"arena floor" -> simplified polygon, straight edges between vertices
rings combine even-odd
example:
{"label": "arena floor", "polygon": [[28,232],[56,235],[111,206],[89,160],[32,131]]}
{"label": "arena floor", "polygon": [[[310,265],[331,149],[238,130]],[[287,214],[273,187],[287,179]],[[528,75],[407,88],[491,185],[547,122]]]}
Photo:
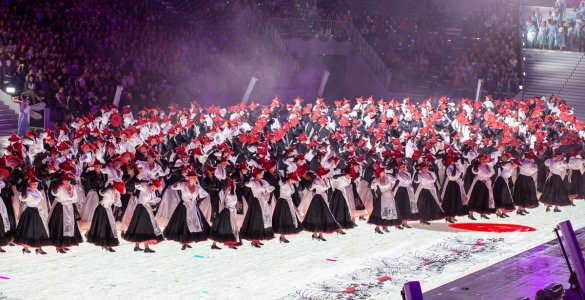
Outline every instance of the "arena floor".
{"label": "arena floor", "polygon": [[[22,254],[19,247],[6,247],[7,253],[0,254],[0,299],[276,299],[400,299],[400,288],[407,280],[419,280],[425,292],[556,238],[551,230],[559,222],[570,219],[576,229],[585,226],[585,201],[576,201],[577,207],[565,207],[561,213],[546,212],[541,206],[525,217],[510,214],[512,218],[470,221],[476,223],[518,224],[533,227],[536,231],[502,233],[466,231],[450,228],[445,222],[435,222],[429,226],[414,224],[412,229],[399,230],[394,228],[384,235],[374,234],[374,228],[363,221],[346,235],[327,235],[327,242],[312,241],[309,232],[290,237],[291,244],[280,244],[277,239],[269,242],[261,249],[252,248],[248,242],[238,250],[224,249],[220,251],[210,249],[210,241],[194,245],[192,250],[180,251],[180,244],[165,242],[155,246],[155,254],[133,253],[133,246],[125,242],[111,254],[92,245],[84,244],[65,255],[57,253],[54,248],[45,248],[49,255]],[[460,222],[468,223],[467,218],[460,218]]]}

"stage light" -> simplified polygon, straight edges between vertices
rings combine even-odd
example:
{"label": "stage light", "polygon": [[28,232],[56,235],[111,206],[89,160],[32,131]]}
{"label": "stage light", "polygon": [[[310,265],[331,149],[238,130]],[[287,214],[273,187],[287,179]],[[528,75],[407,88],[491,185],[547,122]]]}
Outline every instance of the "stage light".
{"label": "stage light", "polygon": [[523,90],[523,85],[519,85],[519,90]]}
{"label": "stage light", "polygon": [[523,57],[523,61],[527,60],[526,59],[526,57]]}
{"label": "stage light", "polygon": [[9,87],[6,87],[6,93],[10,94],[14,94],[16,91],[17,90],[13,87],[11,86],[7,86]]}
{"label": "stage light", "polygon": [[526,72],[523,72],[523,76],[526,76]]}

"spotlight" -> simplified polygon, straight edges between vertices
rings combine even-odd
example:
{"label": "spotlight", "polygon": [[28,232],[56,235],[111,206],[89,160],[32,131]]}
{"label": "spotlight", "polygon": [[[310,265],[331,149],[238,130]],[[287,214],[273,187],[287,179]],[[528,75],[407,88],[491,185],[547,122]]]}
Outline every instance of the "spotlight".
{"label": "spotlight", "polygon": [[519,85],[519,90],[523,90],[523,85]]}
{"label": "spotlight", "polygon": [[523,72],[523,76],[526,76],[526,72]]}
{"label": "spotlight", "polygon": [[11,94],[17,93],[16,92],[16,91],[15,87],[9,86],[7,87],[6,88],[6,93]]}
{"label": "spotlight", "polygon": [[523,61],[527,60],[526,59],[526,57],[523,57]]}

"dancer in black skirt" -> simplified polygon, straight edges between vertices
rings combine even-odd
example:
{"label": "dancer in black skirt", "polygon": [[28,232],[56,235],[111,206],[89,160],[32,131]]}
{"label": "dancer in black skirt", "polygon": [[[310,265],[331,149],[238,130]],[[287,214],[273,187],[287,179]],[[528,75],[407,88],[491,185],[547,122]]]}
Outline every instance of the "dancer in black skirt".
{"label": "dancer in black skirt", "polygon": [[429,167],[426,162],[422,162],[419,166],[420,170],[416,176],[415,174],[414,182],[418,184],[415,194],[415,198],[417,199],[418,215],[421,224],[430,225],[429,221],[441,219],[445,216],[441,206],[440,200],[437,194],[437,190],[435,184],[437,179],[434,173],[429,171]]}
{"label": "dancer in black skirt", "polygon": [[173,185],[172,189],[178,191],[180,196],[181,200],[174,211],[163,233],[166,239],[174,241],[182,244],[181,251],[191,247],[189,243],[196,242],[206,241],[208,237],[210,227],[198,206],[200,201],[209,195],[198,183],[198,174],[193,170],[189,170],[186,176],[189,182],[178,182]]}
{"label": "dancer in black skirt", "polygon": [[401,161],[397,161],[396,169],[398,168],[396,175],[397,182],[393,188],[395,200],[398,212],[402,219],[401,228],[413,228],[406,222],[419,220],[418,213],[418,208],[415,196],[414,188],[412,183],[413,181],[412,175],[408,171],[407,164]]}
{"label": "dancer in black skirt", "polygon": [[495,173],[492,167],[487,163],[489,158],[486,154],[482,154],[478,156],[477,160],[479,164],[471,169],[475,176],[474,180],[470,188],[468,196],[469,200],[468,205],[470,213],[470,218],[473,218],[473,213],[475,212],[479,213],[482,219],[490,219],[487,215],[496,212],[491,178]]}
{"label": "dancer in black skirt", "polygon": [[75,218],[73,205],[78,201],[77,190],[74,188],[71,183],[73,179],[70,175],[64,174],[61,179],[61,183],[52,193],[55,197],[49,219],[49,235],[53,244],[57,248],[57,252],[64,254],[72,246],[76,246],[83,242],[81,234]]}
{"label": "dancer in black skirt", "polygon": [[537,190],[536,183],[534,179],[539,171],[538,166],[535,162],[536,155],[531,151],[524,154],[524,158],[518,168],[519,172],[518,176],[514,184],[513,197],[514,203],[517,208],[516,214],[521,215],[530,214],[525,208],[533,208],[538,207],[539,203],[537,196]]}
{"label": "dancer in black skirt", "polygon": [[326,241],[323,237],[323,233],[330,233],[335,232],[342,227],[337,222],[327,204],[328,194],[327,194],[331,187],[330,181],[326,178],[329,171],[321,167],[317,170],[317,174],[312,183],[310,189],[313,194],[306,194],[313,197],[303,199],[303,201],[307,203],[301,203],[301,207],[306,207],[306,212],[302,223],[303,227],[306,231],[313,232],[312,238],[322,241]]}
{"label": "dancer in black skirt", "polygon": [[125,182],[113,182],[113,183],[100,191],[98,192],[102,198],[100,201],[100,205],[97,206],[93,215],[91,226],[87,233],[87,242],[100,246],[108,252],[116,252],[112,247],[120,245],[117,233],[116,224],[113,211],[112,206],[118,207],[122,206],[121,196],[125,193]]}
{"label": "dancer in black skirt", "polygon": [[231,249],[238,250],[237,245],[240,245],[239,233],[236,219],[237,215],[237,211],[236,207],[238,200],[236,193],[236,182],[235,182],[228,178],[227,183],[227,187],[225,191],[224,208],[213,223],[210,230],[209,237],[213,241],[212,248],[215,249],[222,249],[217,246],[217,242],[223,243]]}
{"label": "dancer in black skirt", "polygon": [[331,179],[331,195],[329,203],[329,207],[337,222],[341,227],[337,232],[342,235],[346,234],[342,229],[350,229],[355,227],[355,224],[352,218],[346,194],[346,188],[351,185],[350,177],[344,174]]}
{"label": "dancer in black skirt", "polygon": [[293,194],[296,193],[297,188],[295,185],[299,180],[298,174],[294,172],[289,174],[287,179],[280,183],[280,198],[276,203],[272,219],[272,228],[275,233],[281,235],[279,239],[281,243],[289,243],[289,242],[284,235],[296,234],[302,231],[302,226],[297,216],[297,209],[293,202]]}
{"label": "dancer in black skirt", "polygon": [[399,228],[402,222],[394,197],[392,190],[396,181],[396,177],[386,174],[386,169],[378,167],[375,172],[376,178],[373,180],[371,185],[374,197],[373,202],[373,210],[368,220],[368,224],[375,224],[375,233],[383,234],[379,227],[381,226],[385,232],[389,232],[387,226],[395,226]]}
{"label": "dancer in black skirt", "polygon": [[510,160],[511,155],[508,153],[504,153],[500,155],[500,160],[494,167],[497,176],[493,185],[493,189],[495,208],[497,209],[496,216],[500,218],[510,217],[506,213],[516,210],[512,196],[512,179],[511,181],[512,172],[518,167],[514,162]]}
{"label": "dancer in black skirt", "polygon": [[250,240],[253,247],[260,248],[262,244],[261,240],[269,240],[274,238],[274,233],[272,227],[271,209],[269,204],[270,194],[274,189],[269,183],[262,179],[264,174],[263,170],[255,167],[252,172],[253,178],[245,185],[252,190],[248,200],[248,209],[241,227],[240,234],[241,238]]}
{"label": "dancer in black skirt", "polygon": [[576,153],[570,153],[570,157],[568,163],[567,162],[568,172],[567,177],[568,181],[568,185],[569,197],[571,200],[578,199],[583,199],[581,191],[582,187],[584,184],[583,179],[583,175],[581,174],[581,170],[583,166],[583,160],[578,152]]}
{"label": "dancer in black skirt", "polygon": [[[0,200],[0,253],[6,252],[2,247],[7,245],[12,242],[12,232],[14,231],[11,226],[7,208],[4,202]],[[0,168],[0,191],[6,187],[6,183],[4,181],[9,175],[9,170],[2,168]]]}
{"label": "dancer in black skirt", "polygon": [[42,204],[47,202],[43,191],[38,190],[38,180],[32,177],[27,179],[28,186],[22,194],[21,200],[26,206],[22,214],[17,227],[14,233],[14,243],[23,246],[22,253],[30,253],[29,247],[38,248],[34,251],[38,254],[47,254],[43,251],[42,246],[49,246],[53,244],[49,236],[49,231],[47,223],[47,217],[48,213]]}
{"label": "dancer in black skirt", "polygon": [[539,201],[547,205],[546,211],[549,212],[551,207],[555,205],[554,212],[560,212],[559,206],[567,206],[572,205],[566,186],[563,182],[563,179],[566,173],[567,168],[567,164],[563,157],[563,153],[558,149],[554,152],[555,157],[546,161],[545,164],[549,170],[549,176],[544,186],[543,192],[540,197]]}
{"label": "dancer in black skirt", "polygon": [[134,209],[131,220],[126,231],[122,236],[126,240],[135,243],[134,251],[143,251],[139,246],[140,243],[144,243],[144,252],[147,253],[154,253],[155,251],[148,246],[151,244],[155,244],[164,240],[162,233],[156,221],[152,211],[152,207],[162,200],[157,196],[157,192],[161,190],[163,184],[161,179],[156,179],[146,183],[141,183],[136,185],[137,192],[139,192],[136,201],[137,203]]}
{"label": "dancer in black skirt", "polygon": [[464,169],[458,154],[454,153],[451,153],[443,158],[443,163],[446,167],[445,172],[445,178],[442,190],[441,199],[443,199],[441,206],[444,211],[447,223],[453,223],[457,221],[454,217],[469,215],[469,210],[467,206],[468,200],[464,187],[463,173]]}

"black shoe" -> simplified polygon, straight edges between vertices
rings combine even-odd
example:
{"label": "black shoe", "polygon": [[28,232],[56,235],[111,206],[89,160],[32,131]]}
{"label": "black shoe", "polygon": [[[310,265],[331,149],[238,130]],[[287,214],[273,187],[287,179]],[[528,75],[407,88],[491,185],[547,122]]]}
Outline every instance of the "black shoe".
{"label": "black shoe", "polygon": [[337,234],[345,235],[347,233],[342,230],[339,230],[338,229]]}
{"label": "black shoe", "polygon": [[517,215],[521,215],[524,216],[525,214],[522,210],[518,210],[516,211]]}
{"label": "black shoe", "polygon": [[404,227],[402,225],[399,225],[395,227],[400,230],[404,230]]}
{"label": "black shoe", "polygon": [[139,247],[140,246],[135,246],[134,250],[135,252],[139,251],[143,251],[145,250]]}
{"label": "black shoe", "polygon": [[510,216],[505,213],[502,213],[502,216],[505,218],[509,218]]}
{"label": "black shoe", "polygon": [[359,216],[359,220],[365,221],[367,219],[365,217],[361,216],[360,218]]}
{"label": "black shoe", "polygon": [[447,221],[447,222],[452,224],[456,222],[455,221],[454,222],[452,218],[449,218],[445,220]]}
{"label": "black shoe", "polygon": [[451,219],[452,221],[457,222],[457,219],[453,217]]}
{"label": "black shoe", "polygon": [[63,249],[57,249],[56,251],[59,253],[64,254],[68,253]]}
{"label": "black shoe", "polygon": [[375,232],[379,234],[383,234],[383,233],[378,227],[377,229],[376,227]]}
{"label": "black shoe", "polygon": [[213,245],[212,244],[211,249],[216,250],[221,250],[221,248],[215,245]]}
{"label": "black shoe", "polygon": [[328,241],[325,239],[321,236],[319,236],[318,239],[322,241]]}
{"label": "black shoe", "polygon": [[187,249],[187,245],[185,244],[183,244],[181,248],[182,252],[183,251]]}
{"label": "black shoe", "polygon": [[235,246],[227,246],[231,249],[237,250],[239,249]]}
{"label": "black shoe", "polygon": [[145,248],[144,251],[144,253],[155,253],[155,250],[153,250],[150,248]]}
{"label": "black shoe", "polygon": [[70,251],[70,248],[66,247],[62,249],[66,250],[64,251]]}
{"label": "black shoe", "polygon": [[106,251],[110,252],[114,253],[112,252],[116,252],[112,247],[108,247],[107,249],[106,247]]}
{"label": "black shoe", "polygon": [[556,209],[555,207],[554,212],[561,212],[561,210],[557,208]]}
{"label": "black shoe", "polygon": [[550,210],[550,207],[547,207],[546,210],[546,212],[550,212],[551,208]]}
{"label": "black shoe", "polygon": [[382,230],[385,232],[390,232],[388,228],[387,227],[383,227]]}
{"label": "black shoe", "polygon": [[255,243],[252,243],[251,246],[257,248],[261,248],[259,244]]}
{"label": "black shoe", "polygon": [[409,225],[405,223],[405,224],[402,225],[403,228],[411,229],[412,227]]}
{"label": "black shoe", "polygon": [[472,215],[468,216],[469,219],[472,220],[478,220]]}
{"label": "black shoe", "polygon": [[576,206],[573,202],[571,205],[572,206]]}
{"label": "black shoe", "polygon": [[280,237],[279,240],[281,243],[289,243],[289,239],[288,241],[285,237]]}
{"label": "black shoe", "polygon": [[5,250],[4,249],[0,247],[0,253],[4,253],[7,251]]}
{"label": "black shoe", "polygon": [[46,255],[47,253],[41,249],[36,249],[35,252],[37,254]]}
{"label": "black shoe", "polygon": [[31,253],[31,251],[29,249],[25,248],[23,248],[22,251],[23,254],[27,253]]}
{"label": "black shoe", "polygon": [[485,215],[481,215],[481,219],[491,219],[489,217]]}
{"label": "black shoe", "polygon": [[264,246],[265,245],[261,242],[259,241],[257,242],[260,246]]}
{"label": "black shoe", "polygon": [[524,214],[530,214],[530,212],[525,209],[523,209]]}
{"label": "black shoe", "polygon": [[421,220],[420,223],[426,225],[430,225],[431,223],[430,222]]}
{"label": "black shoe", "polygon": [[187,249],[188,248],[192,248],[193,247],[189,244],[186,244]]}
{"label": "black shoe", "polygon": [[319,239],[316,235],[312,235],[312,240],[316,240],[315,239],[319,240]]}

